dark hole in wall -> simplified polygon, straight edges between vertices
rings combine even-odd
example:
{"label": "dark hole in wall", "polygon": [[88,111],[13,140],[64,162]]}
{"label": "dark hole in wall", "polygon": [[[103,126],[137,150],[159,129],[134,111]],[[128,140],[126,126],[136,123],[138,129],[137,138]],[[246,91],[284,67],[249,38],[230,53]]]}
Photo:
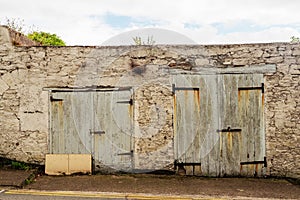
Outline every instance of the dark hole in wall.
{"label": "dark hole in wall", "polygon": [[134,67],[132,70],[132,72],[136,74],[141,75],[146,72],[146,67],[144,66],[137,66],[138,67]]}

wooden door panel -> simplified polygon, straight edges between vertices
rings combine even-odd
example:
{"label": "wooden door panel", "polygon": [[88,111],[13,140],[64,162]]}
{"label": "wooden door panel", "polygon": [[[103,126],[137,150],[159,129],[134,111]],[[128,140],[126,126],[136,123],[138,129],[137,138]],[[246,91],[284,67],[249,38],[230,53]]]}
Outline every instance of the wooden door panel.
{"label": "wooden door panel", "polygon": [[133,165],[132,159],[133,155],[132,149],[133,145],[132,135],[133,131],[133,108],[131,96],[131,90],[113,90],[109,91],[64,91],[52,92],[50,102],[51,100],[51,118],[50,153],[78,154],[84,154],[89,153],[93,155],[95,166],[99,166],[103,168],[128,171],[132,169]]}
{"label": "wooden door panel", "polygon": [[[175,161],[185,163],[188,167],[191,163],[200,162],[202,175],[216,176],[239,175],[255,176],[263,173],[262,166],[265,154],[265,146],[263,112],[263,76],[255,74],[228,74],[224,75],[184,76],[174,80],[174,88],[175,98],[174,105],[175,111],[174,115]],[[193,92],[199,89],[199,101],[197,102],[193,96]]]}

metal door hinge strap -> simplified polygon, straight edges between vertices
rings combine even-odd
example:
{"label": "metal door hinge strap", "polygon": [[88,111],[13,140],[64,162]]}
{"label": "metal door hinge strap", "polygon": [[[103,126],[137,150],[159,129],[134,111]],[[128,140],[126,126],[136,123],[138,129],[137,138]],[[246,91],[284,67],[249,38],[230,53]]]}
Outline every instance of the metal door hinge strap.
{"label": "metal door hinge strap", "polygon": [[262,90],[262,93],[264,93],[264,83],[262,83],[260,87],[239,87],[238,89],[239,91],[244,90]]}
{"label": "metal door hinge strap", "polygon": [[117,101],[117,103],[121,103],[133,105],[133,100],[131,99],[128,101]]}
{"label": "metal door hinge strap", "polygon": [[63,99],[55,98],[51,95],[50,98],[51,103],[52,102],[59,101],[63,101]]}
{"label": "metal door hinge strap", "polygon": [[243,130],[241,129],[232,129],[229,127],[226,129],[218,129],[217,132],[240,132]]}
{"label": "metal door hinge strap", "polygon": [[173,94],[174,94],[176,90],[187,90],[196,91],[194,90],[199,91],[199,88],[195,87],[175,87],[175,84],[172,84],[172,90]]}
{"label": "metal door hinge strap", "polygon": [[265,156],[263,161],[254,161],[240,162],[240,165],[244,165],[255,164],[264,164],[264,167],[267,167],[267,161]]}
{"label": "metal door hinge strap", "polygon": [[186,163],[182,162],[178,162],[178,160],[175,160],[174,163],[174,168],[176,171],[177,167],[190,166],[194,166],[192,167],[197,166],[201,166],[201,163],[194,163],[190,162]]}
{"label": "metal door hinge strap", "polygon": [[129,151],[131,152],[122,153],[116,154],[120,156],[121,155],[128,155],[133,156],[133,150]]}
{"label": "metal door hinge strap", "polygon": [[90,129],[90,134],[101,134],[99,135],[104,134],[105,134],[105,131],[91,131]]}

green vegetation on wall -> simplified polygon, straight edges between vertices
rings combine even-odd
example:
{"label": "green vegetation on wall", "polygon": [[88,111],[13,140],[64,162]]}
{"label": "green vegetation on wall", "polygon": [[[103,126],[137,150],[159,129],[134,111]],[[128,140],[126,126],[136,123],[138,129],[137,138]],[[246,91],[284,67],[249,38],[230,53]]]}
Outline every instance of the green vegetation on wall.
{"label": "green vegetation on wall", "polygon": [[36,41],[40,43],[45,46],[64,46],[66,45],[64,41],[61,39],[55,34],[48,33],[40,31],[41,32],[33,32],[28,34],[27,37],[34,41]]}
{"label": "green vegetation on wall", "polygon": [[30,39],[39,43],[45,46],[66,46],[65,42],[58,36],[55,34],[53,34],[41,31],[37,31],[36,29],[37,29],[34,25],[30,26],[29,27],[24,24],[24,20],[17,18],[6,18],[5,22],[3,24],[11,29],[21,33],[25,35]]}

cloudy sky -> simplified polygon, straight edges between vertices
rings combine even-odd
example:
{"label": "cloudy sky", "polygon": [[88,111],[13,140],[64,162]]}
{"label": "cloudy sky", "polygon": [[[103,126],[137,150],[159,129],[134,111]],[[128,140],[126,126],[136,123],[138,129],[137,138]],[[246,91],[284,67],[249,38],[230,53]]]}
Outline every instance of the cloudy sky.
{"label": "cloudy sky", "polygon": [[242,43],[271,42],[289,42],[292,35],[300,38],[300,0],[51,0],[47,1],[35,0],[0,0],[0,23],[5,23],[5,18],[16,18],[23,19],[26,26],[35,25],[39,30],[58,34],[69,45],[101,45],[112,37],[124,32],[144,28],[157,28],[171,30],[184,35],[199,44]]}

